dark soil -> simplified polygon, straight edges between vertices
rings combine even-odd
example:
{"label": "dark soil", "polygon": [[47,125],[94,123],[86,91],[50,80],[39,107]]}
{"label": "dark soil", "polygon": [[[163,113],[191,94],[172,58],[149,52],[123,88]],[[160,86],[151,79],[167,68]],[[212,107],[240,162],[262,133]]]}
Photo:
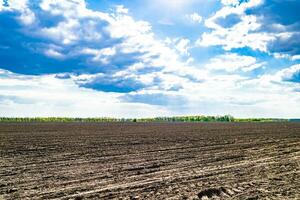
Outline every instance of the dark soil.
{"label": "dark soil", "polygon": [[0,128],[0,199],[74,199],[78,200],[91,199],[286,199],[300,199],[300,123],[161,123],[55,123],[7,124],[1,123]]}

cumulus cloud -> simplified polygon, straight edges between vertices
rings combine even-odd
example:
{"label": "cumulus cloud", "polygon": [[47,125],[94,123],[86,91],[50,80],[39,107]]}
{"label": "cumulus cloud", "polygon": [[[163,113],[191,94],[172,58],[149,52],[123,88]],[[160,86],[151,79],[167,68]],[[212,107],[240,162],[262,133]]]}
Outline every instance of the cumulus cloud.
{"label": "cumulus cloud", "polygon": [[221,3],[225,5],[229,5],[234,6],[239,5],[240,1],[241,0],[221,0]]}
{"label": "cumulus cloud", "polygon": [[273,56],[277,59],[288,59],[292,61],[295,61],[300,60],[300,55],[293,55],[282,53],[273,53]]}
{"label": "cumulus cloud", "polygon": [[[227,51],[238,48],[249,48],[263,52],[276,54],[274,53],[286,54],[291,56],[300,54],[298,39],[300,30],[299,21],[299,17],[290,16],[290,13],[295,13],[300,4],[296,1],[274,1],[268,2],[260,0],[238,1],[221,0],[223,7],[219,10],[211,17],[205,20],[205,26],[212,31],[203,33],[197,42],[197,45],[202,46],[220,46]],[[286,9],[282,9],[283,6]]]}
{"label": "cumulus cloud", "polygon": [[129,10],[122,5],[118,5],[117,7],[116,5],[116,12],[122,14],[128,14]]}
{"label": "cumulus cloud", "polygon": [[202,16],[195,12],[194,13],[187,15],[186,14],[186,18],[190,21],[194,23],[201,23],[203,19]]}
{"label": "cumulus cloud", "polygon": [[[191,47],[192,39],[183,37],[164,39],[157,36],[149,22],[133,18],[128,9],[120,5],[106,12],[96,11],[88,8],[84,0],[41,0],[23,4],[19,1],[11,7],[0,7],[0,25],[6,28],[4,32],[0,30],[1,39],[0,54],[4,59],[0,60],[1,67],[10,71],[0,70],[0,109],[8,115],[17,115],[72,116],[94,116],[138,117],[143,116],[183,114],[232,114],[237,116],[280,117],[293,117],[300,113],[299,104],[300,99],[294,94],[299,89],[299,67],[281,70],[273,75],[261,75],[256,78],[250,77],[248,72],[262,67],[266,64],[253,56],[240,55],[236,53],[213,54],[206,65],[192,65]],[[259,0],[239,1],[231,1],[223,0],[224,7],[205,22],[205,26],[212,31],[204,33],[198,41],[199,46],[221,46],[227,51],[237,48],[247,47],[253,50],[268,52],[273,41],[292,41],[294,33],[284,27],[278,28],[279,32],[262,31],[264,25],[257,15],[248,13],[249,9],[259,7],[263,2]],[[186,1],[160,1],[166,4],[187,5]],[[31,16],[27,13],[33,14],[35,20],[22,19],[22,16]],[[296,60],[298,53],[289,58]],[[10,59],[9,55],[14,55],[18,59]],[[200,20],[199,16],[193,15],[194,19]],[[290,54],[289,50],[281,51]],[[17,42],[15,38],[21,38]]]}
{"label": "cumulus cloud", "polygon": [[[80,75],[70,74],[44,75],[40,76],[24,75],[17,74],[0,69],[0,107],[5,116],[60,116],[83,117],[107,116],[116,117],[147,117],[183,114],[232,114],[238,117],[245,117],[249,116],[262,117],[296,117],[300,112],[298,104],[300,98],[295,94],[300,85],[292,82],[287,82],[281,77],[294,77],[290,75],[299,72],[299,66],[280,71],[273,75],[268,75],[255,79],[251,79],[237,75],[212,75],[207,77],[205,81],[201,82],[185,82],[186,78],[181,80],[184,84],[176,89],[167,90],[161,87],[143,88],[142,90],[123,93],[119,92],[103,92],[89,89],[86,87],[80,87],[80,84],[88,84],[91,78],[97,79],[104,74],[91,75],[87,74]],[[178,83],[178,76],[165,74],[165,87],[173,80]],[[113,81],[114,77],[110,77],[106,81]]]}
{"label": "cumulus cloud", "polygon": [[21,116],[28,117],[43,116],[96,117],[142,117],[149,116],[166,115],[169,111],[162,107],[143,103],[125,102],[120,101],[120,94],[116,93],[107,93],[78,87],[78,85],[71,79],[64,79],[58,78],[54,75],[33,76],[16,74],[4,70],[0,70],[0,103],[1,115],[9,117]]}
{"label": "cumulus cloud", "polygon": [[282,70],[277,73],[276,76],[280,78],[283,81],[298,83],[300,83],[300,65],[298,64],[299,65],[294,65],[288,68]]}
{"label": "cumulus cloud", "polygon": [[276,40],[273,41],[268,44],[268,49],[269,47],[270,52],[278,52],[281,54],[285,54],[291,56],[291,59],[296,58],[298,57],[292,57],[300,54],[300,43],[299,39],[300,35],[300,28],[299,28],[298,32],[286,32],[280,33],[276,35]]}
{"label": "cumulus cloud", "polygon": [[296,14],[300,8],[300,4],[299,1],[293,1],[265,1],[263,5],[252,10],[250,12],[254,15],[258,16],[259,23],[262,24],[261,31],[266,31],[275,34],[276,40],[272,41],[268,46],[268,50],[272,53],[276,53],[287,54],[291,56],[298,55],[300,54],[299,43],[297,38],[299,38],[300,26],[300,16]]}
{"label": "cumulus cloud", "polygon": [[291,57],[292,62],[293,61],[298,60],[300,60],[300,55],[295,55]]}
{"label": "cumulus cloud", "polygon": [[188,51],[190,47],[190,40],[185,38],[178,40],[176,43],[175,47],[178,52],[183,55],[189,55]]}
{"label": "cumulus cloud", "polygon": [[117,74],[110,75],[108,74],[96,74],[92,75],[85,75],[77,77],[74,79],[77,84],[82,87],[89,88],[106,92],[128,93],[134,91],[144,88],[147,85],[144,85],[141,81],[140,82],[136,76],[120,76]]}
{"label": "cumulus cloud", "polygon": [[47,56],[59,59],[61,59],[65,57],[63,54],[54,49],[48,49],[46,50],[45,50],[44,54]]}
{"label": "cumulus cloud", "polygon": [[209,63],[204,66],[209,70],[222,70],[228,72],[234,72],[240,70],[246,72],[248,72],[261,67],[263,66],[263,63],[257,63],[257,59],[253,57],[249,56],[243,56],[233,53],[227,53],[229,54],[221,55],[211,59]]}
{"label": "cumulus cloud", "polygon": [[17,12],[18,14],[18,15],[17,19],[22,23],[25,25],[30,25],[34,23],[36,19],[36,17],[35,15],[28,6],[29,2],[28,0],[6,0],[8,1],[1,0],[0,3],[0,12]]}
{"label": "cumulus cloud", "polygon": [[92,55],[92,61],[97,62],[101,62],[105,64],[108,64],[110,60],[109,59],[116,54],[116,48],[114,47],[109,48],[97,49],[84,48],[80,53],[87,55]]}
{"label": "cumulus cloud", "polygon": [[[140,82],[141,76],[136,74],[144,74],[149,76],[157,76],[167,73],[188,79],[193,76],[197,77],[201,76],[201,71],[189,65],[188,61],[190,56],[188,52],[190,40],[183,38],[174,40],[174,42],[168,43],[164,40],[158,39],[153,32],[151,26],[148,22],[140,20],[136,20],[128,14],[128,9],[121,5],[115,7],[115,10],[107,12],[108,13],[88,9],[85,0],[79,0],[71,1],[65,0],[61,1],[45,0],[26,5],[26,8],[33,12],[38,16],[42,16],[47,15],[47,21],[40,20],[35,26],[30,27],[22,26],[23,34],[19,36],[24,38],[24,45],[20,49],[23,51],[33,52],[35,57],[39,57],[38,53],[42,54],[49,58],[60,61],[55,64],[56,68],[51,71],[54,73],[63,72],[80,73],[78,74],[87,73],[93,74],[102,73],[106,76],[90,77],[90,84],[81,84],[82,87],[87,87],[107,91],[107,89],[120,91],[121,87],[126,91],[134,88],[138,89],[141,87],[130,87],[134,81]],[[117,73],[134,74],[129,78],[122,80],[123,76],[118,76]],[[47,72],[54,66],[45,66],[39,69],[42,75],[45,69]],[[28,34],[37,38],[37,42],[31,40],[27,45]],[[35,65],[40,65],[40,58],[28,61],[32,67],[32,62],[36,61]],[[111,77],[114,76],[113,81],[108,81],[107,77]],[[148,82],[148,84],[158,84],[156,81]],[[18,66],[14,66],[14,70],[18,72]],[[108,83],[100,85],[101,81]],[[53,65],[53,61],[46,63]],[[60,72],[58,68],[60,65],[62,68]],[[152,73],[159,70],[161,73]],[[34,68],[30,69],[36,73]],[[140,68],[135,68],[138,64]],[[190,75],[190,71],[195,72]],[[25,66],[22,62],[21,66]],[[30,74],[30,70],[26,72]]]}
{"label": "cumulus cloud", "polygon": [[[261,25],[258,21],[256,15],[250,15],[246,14],[246,11],[251,8],[258,6],[262,4],[262,0],[251,0],[245,2],[239,3],[235,2],[223,1],[225,6],[215,13],[212,17],[207,19],[205,22],[205,26],[213,30],[209,33],[203,33],[200,39],[196,43],[200,46],[221,46],[228,51],[235,48],[241,48],[248,47],[254,50],[258,50],[263,52],[267,52],[267,46],[269,42],[275,40],[275,36],[269,33],[260,31]],[[226,18],[233,15],[239,16],[240,21],[230,27],[225,27],[219,24],[218,20]]]}

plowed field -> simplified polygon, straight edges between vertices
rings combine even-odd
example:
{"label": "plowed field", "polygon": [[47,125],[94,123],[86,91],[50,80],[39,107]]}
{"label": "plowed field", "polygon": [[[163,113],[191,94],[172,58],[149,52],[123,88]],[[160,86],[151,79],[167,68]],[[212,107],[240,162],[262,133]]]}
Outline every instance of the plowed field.
{"label": "plowed field", "polygon": [[2,123],[0,127],[0,199],[74,199],[78,200],[83,199],[249,199],[300,199],[300,123],[160,123],[32,123],[7,124]]}

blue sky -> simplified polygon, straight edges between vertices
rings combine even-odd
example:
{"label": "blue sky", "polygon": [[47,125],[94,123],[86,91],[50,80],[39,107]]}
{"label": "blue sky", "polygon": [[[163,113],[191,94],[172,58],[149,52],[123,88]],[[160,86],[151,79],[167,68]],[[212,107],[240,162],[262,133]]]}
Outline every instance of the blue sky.
{"label": "blue sky", "polygon": [[115,0],[0,0],[0,116],[49,116],[94,117],[106,116],[115,117],[147,117],[173,115],[218,115],[229,114],[239,117],[276,117],[295,118],[300,116],[300,17],[298,13],[300,2],[295,0]]}

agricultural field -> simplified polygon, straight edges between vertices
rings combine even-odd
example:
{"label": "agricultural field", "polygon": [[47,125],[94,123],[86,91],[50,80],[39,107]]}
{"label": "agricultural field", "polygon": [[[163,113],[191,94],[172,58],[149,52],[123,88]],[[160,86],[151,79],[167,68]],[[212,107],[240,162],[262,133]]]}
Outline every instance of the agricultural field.
{"label": "agricultural field", "polygon": [[284,122],[276,123],[0,123],[0,199],[10,200],[21,199],[171,199],[245,199],[251,200],[260,199],[300,199],[300,123]]}

